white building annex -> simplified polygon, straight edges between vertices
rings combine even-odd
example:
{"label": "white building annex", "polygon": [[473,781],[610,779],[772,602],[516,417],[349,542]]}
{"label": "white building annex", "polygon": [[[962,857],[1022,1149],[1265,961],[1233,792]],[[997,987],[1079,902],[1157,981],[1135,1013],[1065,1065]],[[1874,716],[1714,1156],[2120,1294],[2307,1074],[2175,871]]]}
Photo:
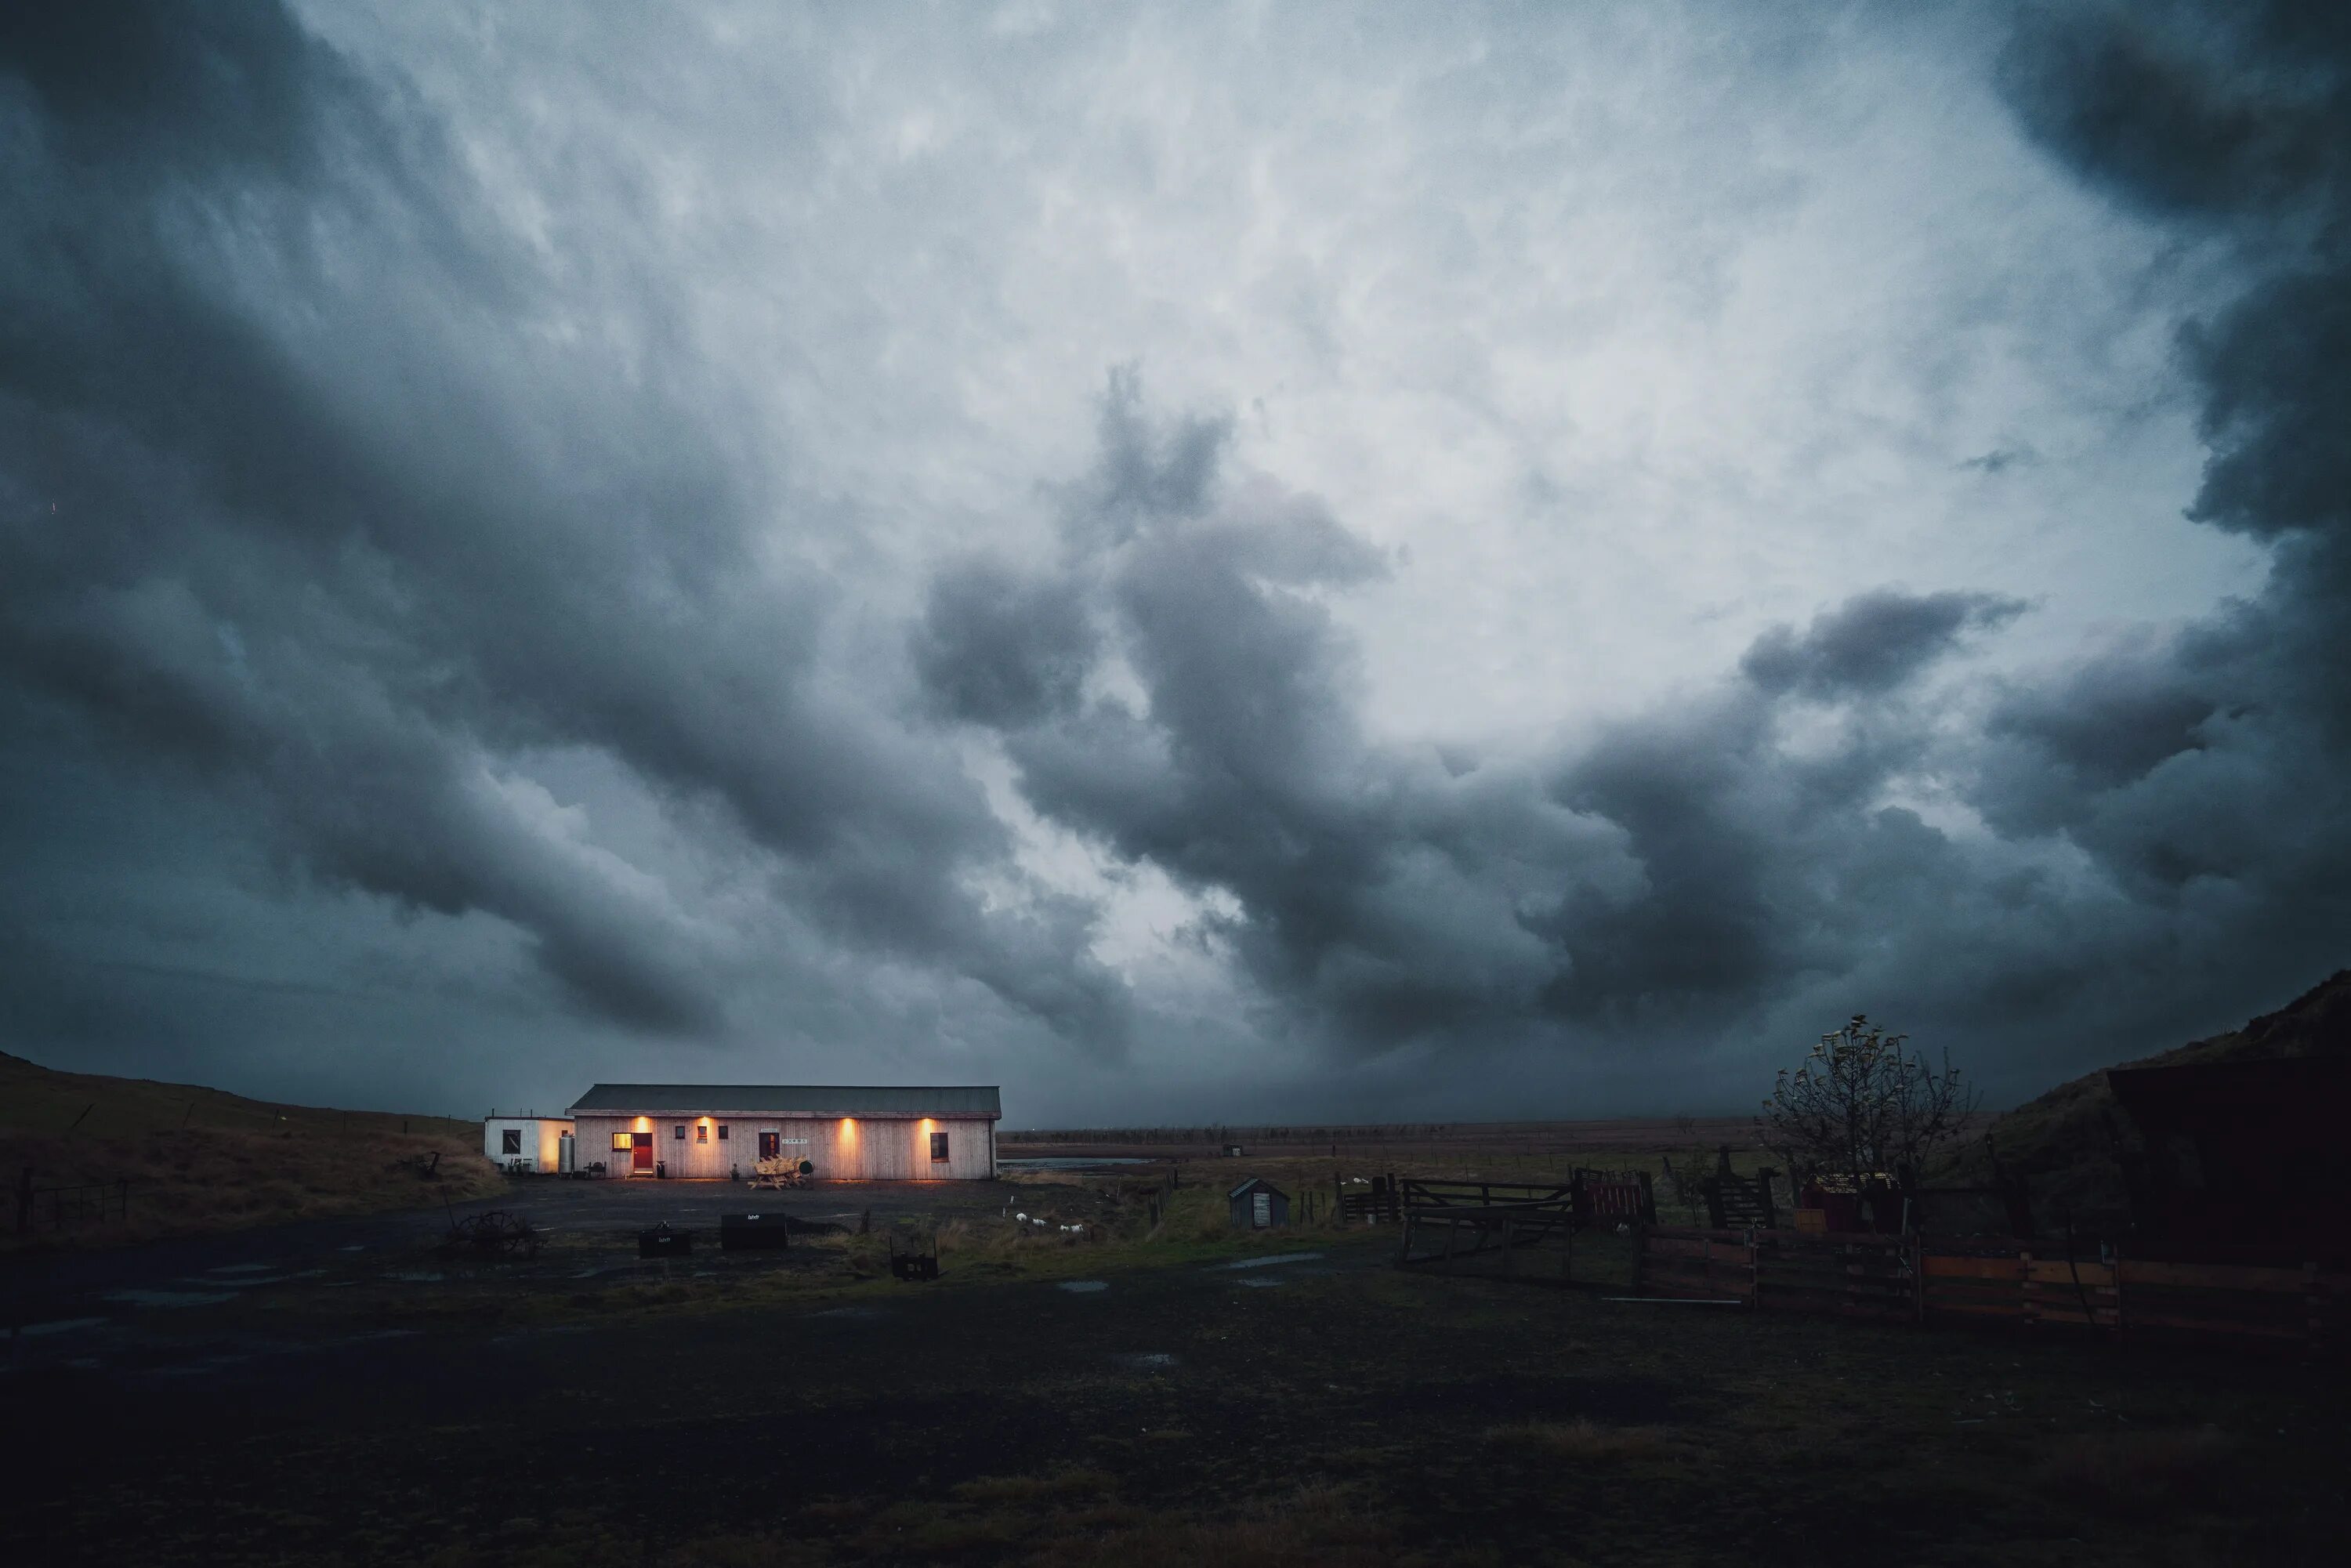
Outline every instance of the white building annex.
{"label": "white building annex", "polygon": [[500,1116],[494,1113],[484,1121],[484,1150],[486,1156],[504,1169],[537,1174],[561,1173],[571,1170],[574,1128],[569,1119],[535,1115]]}
{"label": "white building annex", "polygon": [[813,1178],[838,1180],[986,1180],[996,1176],[995,1129],[1001,1113],[998,1086],[883,1087],[879,1086],[596,1084],[570,1108],[578,1169],[612,1178],[726,1179],[751,1175],[762,1158],[807,1162]]}

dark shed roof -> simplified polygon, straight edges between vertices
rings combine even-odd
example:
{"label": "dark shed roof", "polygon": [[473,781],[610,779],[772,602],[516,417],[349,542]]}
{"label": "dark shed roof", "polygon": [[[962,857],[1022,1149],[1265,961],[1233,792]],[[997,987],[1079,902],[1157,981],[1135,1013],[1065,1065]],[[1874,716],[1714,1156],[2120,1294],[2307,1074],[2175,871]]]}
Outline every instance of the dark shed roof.
{"label": "dark shed roof", "polygon": [[702,1113],[841,1116],[1001,1116],[998,1086],[890,1086],[599,1083],[571,1106],[570,1114]]}
{"label": "dark shed roof", "polygon": [[1228,1193],[1228,1201],[1240,1197],[1261,1186],[1269,1191],[1286,1197],[1278,1187],[1265,1178],[1252,1177],[1238,1186]]}

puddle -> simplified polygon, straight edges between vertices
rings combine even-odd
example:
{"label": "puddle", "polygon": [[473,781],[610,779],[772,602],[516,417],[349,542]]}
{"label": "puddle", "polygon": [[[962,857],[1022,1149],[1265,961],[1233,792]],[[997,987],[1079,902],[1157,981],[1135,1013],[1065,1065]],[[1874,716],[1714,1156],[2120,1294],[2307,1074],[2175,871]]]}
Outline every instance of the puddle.
{"label": "puddle", "polygon": [[235,1292],[231,1291],[203,1291],[131,1289],[106,1293],[104,1299],[138,1306],[170,1308],[215,1304],[235,1300]]}
{"label": "puddle", "polygon": [[161,1377],[184,1377],[202,1376],[249,1363],[254,1357],[241,1354],[225,1354],[204,1357],[194,1362],[177,1365],[153,1368],[148,1375]]}
{"label": "puddle", "polygon": [[1058,1289],[1073,1293],[1092,1293],[1107,1291],[1107,1281],[1065,1281],[1058,1282]]}
{"label": "puddle", "polygon": [[384,1329],[317,1342],[320,1347],[345,1346],[417,1337],[424,1332],[417,1329]]}
{"label": "puddle", "polygon": [[[323,1270],[312,1270],[290,1273],[249,1275],[233,1279],[212,1279],[193,1277],[180,1282],[210,1290],[241,1290],[319,1277]],[[263,1266],[240,1265],[235,1267],[241,1270]],[[225,1271],[214,1270],[214,1273]]]}
{"label": "puddle", "polygon": [[84,1317],[43,1322],[25,1324],[16,1331],[26,1337],[74,1332],[87,1328],[103,1326],[109,1321],[103,1318]]}
{"label": "puddle", "polygon": [[1246,1277],[1233,1282],[1238,1286],[1266,1288],[1279,1288],[1284,1285],[1285,1281],[1280,1279],[1261,1277]]}
{"label": "puddle", "polygon": [[1114,1354],[1112,1358],[1115,1364],[1135,1370],[1165,1370],[1179,1365],[1178,1358],[1171,1353],[1129,1353]]}
{"label": "puddle", "polygon": [[1221,1270],[1237,1270],[1256,1269],[1288,1263],[1321,1260],[1324,1255],[1319,1252],[1295,1252],[1239,1260],[1214,1267]]}
{"label": "puddle", "polygon": [[447,1275],[440,1271],[401,1270],[389,1272],[382,1277],[390,1280],[409,1282],[439,1282],[446,1280]]}

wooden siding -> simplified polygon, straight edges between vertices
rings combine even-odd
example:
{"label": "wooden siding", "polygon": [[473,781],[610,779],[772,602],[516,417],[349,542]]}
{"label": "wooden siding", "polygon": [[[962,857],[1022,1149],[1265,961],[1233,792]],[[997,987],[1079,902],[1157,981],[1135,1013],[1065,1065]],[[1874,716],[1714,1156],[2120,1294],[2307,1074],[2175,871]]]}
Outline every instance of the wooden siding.
{"label": "wooden siding", "polygon": [[[582,1166],[602,1160],[610,1176],[628,1176],[630,1154],[611,1147],[613,1134],[649,1129],[653,1134],[653,1159],[664,1163],[671,1179],[727,1179],[732,1173],[749,1177],[758,1159],[760,1132],[777,1132],[783,1156],[810,1161],[818,1179],[855,1180],[988,1179],[994,1176],[994,1120],[977,1117],[820,1119],[753,1115],[693,1116],[672,1113],[659,1117],[580,1115],[577,1120],[577,1162]],[[929,1157],[929,1134],[935,1131],[947,1134],[949,1160],[936,1165]],[[702,1127],[709,1129],[706,1142],[697,1134]]]}

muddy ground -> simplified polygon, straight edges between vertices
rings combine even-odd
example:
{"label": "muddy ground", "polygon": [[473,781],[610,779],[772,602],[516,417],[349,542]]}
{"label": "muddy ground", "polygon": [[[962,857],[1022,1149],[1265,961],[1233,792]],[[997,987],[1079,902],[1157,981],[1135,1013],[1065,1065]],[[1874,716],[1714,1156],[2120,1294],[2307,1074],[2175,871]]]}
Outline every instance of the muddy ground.
{"label": "muddy ground", "polygon": [[[872,1278],[876,1243],[833,1238],[773,1255],[640,1264],[625,1239],[655,1204],[741,1206],[740,1193],[549,1185],[526,1196],[555,1236],[535,1260],[478,1264],[436,1258],[424,1216],[78,1259],[4,1275],[15,1332],[1,1390],[16,1453],[0,1473],[11,1540],[20,1562],[459,1563],[2310,1563],[2351,1561],[2339,1366],[2301,1360],[1612,1301],[1603,1240],[1579,1290],[1396,1272],[1380,1233],[947,1251],[935,1285]],[[794,1193],[779,1206],[811,1218],[931,1211],[938,1188]],[[973,1188],[952,1198],[974,1239],[1036,1190]]]}

